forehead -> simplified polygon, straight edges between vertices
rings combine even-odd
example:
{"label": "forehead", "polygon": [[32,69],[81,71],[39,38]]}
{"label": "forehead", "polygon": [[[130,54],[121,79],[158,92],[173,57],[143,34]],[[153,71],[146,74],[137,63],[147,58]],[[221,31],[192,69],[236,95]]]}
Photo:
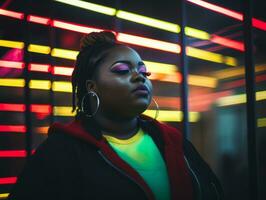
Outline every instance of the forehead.
{"label": "forehead", "polygon": [[129,61],[134,65],[141,61],[143,61],[142,60],[138,53],[133,49],[126,46],[116,46],[108,51],[106,58],[104,60],[104,64],[108,64],[111,65],[111,64],[120,60],[123,61]]}

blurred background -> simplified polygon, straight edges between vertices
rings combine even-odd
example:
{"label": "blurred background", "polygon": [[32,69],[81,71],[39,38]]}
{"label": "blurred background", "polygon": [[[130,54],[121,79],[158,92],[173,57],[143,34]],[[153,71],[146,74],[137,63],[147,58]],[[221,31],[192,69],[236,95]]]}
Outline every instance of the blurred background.
{"label": "blurred background", "polygon": [[[180,62],[180,15],[177,1],[138,1],[112,0],[108,1],[92,0],[0,0],[0,7],[0,194],[0,199],[5,199],[10,191],[23,167],[27,157],[42,142],[46,139],[48,127],[54,122],[66,123],[72,120],[74,115],[71,111],[72,90],[70,78],[79,48],[79,41],[84,34],[94,31],[110,30],[115,32],[119,41],[136,49],[143,59],[148,68],[153,73],[150,77],[154,86],[154,97],[161,108],[158,119],[177,127],[181,127],[181,122],[183,118],[181,106],[181,84],[182,79]],[[226,200],[239,199],[243,200],[248,199],[250,189],[248,183],[248,157],[247,124],[244,49],[243,14],[243,1],[239,0],[230,1],[204,0],[185,0],[186,24],[185,28],[188,75],[189,132],[188,137],[219,178],[225,191]],[[252,22],[253,28],[256,93],[256,129],[257,153],[256,158],[257,166],[259,199],[266,199],[266,36],[266,4],[264,0],[253,0],[253,17]],[[153,117],[155,113],[155,106],[151,105],[146,114]]]}

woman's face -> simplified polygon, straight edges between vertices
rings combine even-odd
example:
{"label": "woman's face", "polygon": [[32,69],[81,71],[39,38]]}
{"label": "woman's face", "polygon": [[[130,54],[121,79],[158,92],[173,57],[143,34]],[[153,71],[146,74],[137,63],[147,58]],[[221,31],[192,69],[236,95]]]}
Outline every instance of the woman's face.
{"label": "woman's face", "polygon": [[104,114],[113,117],[126,118],[130,118],[135,117],[145,111],[150,103],[152,96],[152,85],[151,81],[146,77],[147,69],[139,55],[136,51],[128,47],[124,46],[116,46],[108,51],[107,56],[104,60],[99,66],[95,74],[95,81],[94,90],[98,95],[100,100],[100,104],[99,111]]}

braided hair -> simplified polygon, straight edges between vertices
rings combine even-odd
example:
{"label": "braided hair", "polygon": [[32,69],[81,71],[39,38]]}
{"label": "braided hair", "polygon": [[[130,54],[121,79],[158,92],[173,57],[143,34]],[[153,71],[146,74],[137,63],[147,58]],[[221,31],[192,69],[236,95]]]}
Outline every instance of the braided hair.
{"label": "braided hair", "polygon": [[[100,63],[102,63],[108,52],[108,50],[116,46],[121,45],[117,41],[115,36],[112,32],[106,31],[100,32],[93,32],[86,35],[81,39],[80,44],[80,49],[72,75],[72,112],[73,112],[77,109],[77,116],[81,111],[81,102],[83,97],[87,92],[86,84],[86,80],[93,78],[98,67]],[[76,101],[76,96],[77,98],[77,104]]]}

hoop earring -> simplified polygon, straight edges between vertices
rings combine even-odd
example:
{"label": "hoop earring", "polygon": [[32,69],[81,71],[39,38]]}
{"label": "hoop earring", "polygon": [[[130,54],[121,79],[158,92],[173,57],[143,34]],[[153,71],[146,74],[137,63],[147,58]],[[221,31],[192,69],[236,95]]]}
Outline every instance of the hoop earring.
{"label": "hoop earring", "polygon": [[156,107],[156,111],[155,115],[154,120],[156,120],[159,114],[160,109],[158,104],[154,98],[152,96],[152,101],[155,103]]}
{"label": "hoop earring", "polygon": [[[97,112],[99,108],[100,102],[98,95],[93,91],[89,91],[88,93],[83,96],[81,103],[81,111],[88,117],[93,117]],[[93,97],[96,97],[97,103],[96,110],[91,114],[86,113],[85,109],[84,108],[84,99],[89,95],[92,94]]]}

